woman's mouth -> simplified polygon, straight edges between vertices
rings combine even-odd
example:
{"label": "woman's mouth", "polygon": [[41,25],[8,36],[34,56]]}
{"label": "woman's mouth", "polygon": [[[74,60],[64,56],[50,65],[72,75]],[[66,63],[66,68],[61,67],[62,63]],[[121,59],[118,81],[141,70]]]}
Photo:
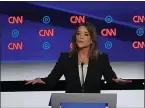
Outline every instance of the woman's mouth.
{"label": "woman's mouth", "polygon": [[83,43],[83,41],[78,41],[79,43]]}

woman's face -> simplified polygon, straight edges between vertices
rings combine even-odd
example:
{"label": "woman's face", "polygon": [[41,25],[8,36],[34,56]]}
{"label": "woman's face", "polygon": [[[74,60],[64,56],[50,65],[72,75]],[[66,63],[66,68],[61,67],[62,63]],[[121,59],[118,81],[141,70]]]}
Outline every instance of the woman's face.
{"label": "woman's face", "polygon": [[77,31],[76,36],[76,43],[79,49],[80,49],[84,48],[89,47],[92,42],[91,37],[88,31],[85,26],[80,26]]}

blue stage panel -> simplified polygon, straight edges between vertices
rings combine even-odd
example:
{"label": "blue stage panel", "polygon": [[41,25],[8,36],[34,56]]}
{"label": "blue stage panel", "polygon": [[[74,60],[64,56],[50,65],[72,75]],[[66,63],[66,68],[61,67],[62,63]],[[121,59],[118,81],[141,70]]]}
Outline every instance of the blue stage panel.
{"label": "blue stage panel", "polygon": [[106,108],[106,104],[104,103],[61,103],[61,108]]}

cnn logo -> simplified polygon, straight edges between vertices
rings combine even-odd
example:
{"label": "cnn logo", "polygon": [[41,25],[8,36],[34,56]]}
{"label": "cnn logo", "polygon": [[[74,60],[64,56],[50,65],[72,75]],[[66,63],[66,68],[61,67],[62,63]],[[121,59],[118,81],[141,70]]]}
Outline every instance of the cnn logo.
{"label": "cnn logo", "polygon": [[12,42],[8,44],[8,49],[13,51],[14,50],[23,50],[23,42]]}
{"label": "cnn logo", "polygon": [[9,17],[8,18],[8,23],[11,24],[22,24],[24,21],[23,16],[11,16]]}
{"label": "cnn logo", "polygon": [[133,22],[136,23],[144,23],[145,21],[145,16],[141,16],[135,15],[137,16],[133,16]]}
{"label": "cnn logo", "polygon": [[105,28],[101,30],[101,35],[104,36],[116,36],[117,31],[116,28],[112,29],[105,29]]}
{"label": "cnn logo", "polygon": [[85,23],[86,19],[85,16],[71,16],[70,19],[70,21],[72,24]]}
{"label": "cnn logo", "polygon": [[39,31],[39,36],[43,37],[46,36],[54,36],[54,29],[42,29],[40,30]]}
{"label": "cnn logo", "polygon": [[145,44],[142,40],[142,42],[138,41],[134,41],[132,44],[132,47],[135,49],[144,49],[145,48]]}

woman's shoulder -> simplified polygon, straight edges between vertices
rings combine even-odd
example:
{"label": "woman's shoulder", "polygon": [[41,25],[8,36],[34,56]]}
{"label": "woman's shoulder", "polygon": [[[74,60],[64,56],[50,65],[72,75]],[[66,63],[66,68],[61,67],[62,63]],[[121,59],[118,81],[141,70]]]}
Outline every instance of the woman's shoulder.
{"label": "woman's shoulder", "polygon": [[103,52],[99,52],[99,56],[104,59],[109,59],[108,54]]}
{"label": "woman's shoulder", "polygon": [[[70,57],[70,52],[61,52],[60,55],[64,57]],[[98,52],[100,56],[108,56],[108,54],[103,52]]]}
{"label": "woman's shoulder", "polygon": [[69,56],[69,52],[61,52],[60,55],[60,57],[64,59],[64,58],[68,58]]}
{"label": "woman's shoulder", "polygon": [[102,56],[108,56],[108,54],[103,52],[99,52],[99,55]]}
{"label": "woman's shoulder", "polygon": [[[61,58],[70,58],[70,52],[61,52],[60,55]],[[107,58],[108,58],[108,54],[104,52],[98,52],[100,57]]]}
{"label": "woman's shoulder", "polygon": [[66,61],[68,58],[69,57],[69,53],[67,52],[61,52],[59,58],[58,57],[58,62],[66,62]]}
{"label": "woman's shoulder", "polygon": [[69,56],[69,52],[61,52],[60,55],[63,56]]}

